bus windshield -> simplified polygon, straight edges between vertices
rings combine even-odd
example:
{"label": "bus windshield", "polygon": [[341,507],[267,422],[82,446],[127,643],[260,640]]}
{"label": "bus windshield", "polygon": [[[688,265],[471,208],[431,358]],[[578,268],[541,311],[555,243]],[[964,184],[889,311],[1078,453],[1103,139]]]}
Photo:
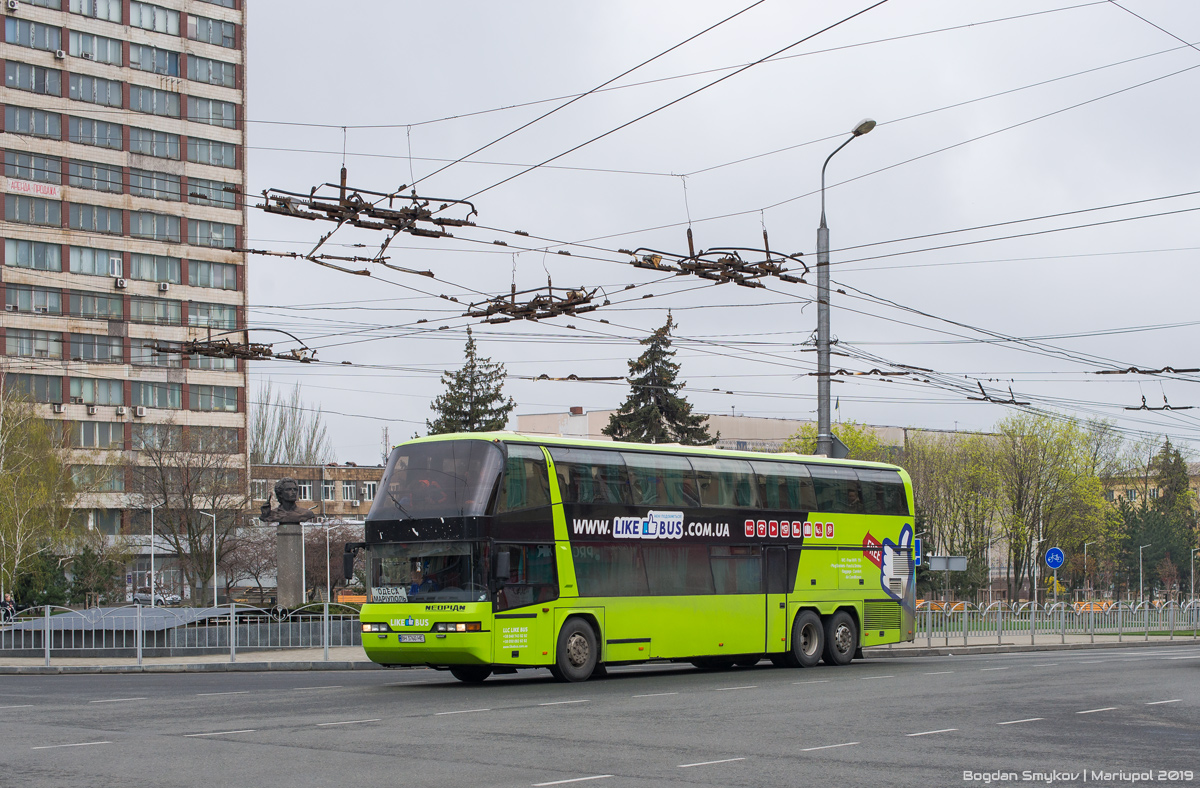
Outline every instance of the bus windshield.
{"label": "bus windshield", "polygon": [[399,520],[477,516],[485,514],[504,463],[500,449],[491,442],[478,440],[454,440],[411,444],[394,448],[368,520]]}
{"label": "bus windshield", "polygon": [[484,564],[484,546],[480,542],[446,541],[405,544],[372,545],[369,549],[370,601],[374,603],[448,602],[486,601],[488,597]]}

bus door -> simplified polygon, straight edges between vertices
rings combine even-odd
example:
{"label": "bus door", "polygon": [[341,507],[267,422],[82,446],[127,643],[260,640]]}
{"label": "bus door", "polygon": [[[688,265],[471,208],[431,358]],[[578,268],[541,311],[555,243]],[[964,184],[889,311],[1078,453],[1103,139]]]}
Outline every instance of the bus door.
{"label": "bus door", "polygon": [[765,601],[765,630],[766,634],[765,653],[777,653],[786,650],[787,646],[788,611],[787,606],[787,552],[785,547],[772,547],[764,547],[765,561],[765,584],[766,588]]}

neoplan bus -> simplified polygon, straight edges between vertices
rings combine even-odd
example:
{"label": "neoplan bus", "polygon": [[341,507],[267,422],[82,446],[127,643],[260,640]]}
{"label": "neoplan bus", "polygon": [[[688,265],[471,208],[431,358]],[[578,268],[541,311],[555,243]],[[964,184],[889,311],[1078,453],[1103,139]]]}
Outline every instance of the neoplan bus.
{"label": "neoplan bus", "polygon": [[359,550],[364,553],[368,601],[361,610],[364,649],[371,660],[386,666],[423,665],[448,670],[461,681],[474,682],[522,668],[548,668],[559,680],[582,681],[609,665],[655,660],[685,661],[707,669],[756,664],[764,655],[780,666],[846,665],[864,647],[913,639],[912,483],[900,467],[803,456],[483,433],[425,437],[394,447],[365,525],[365,542],[347,545],[345,568],[349,579]]}

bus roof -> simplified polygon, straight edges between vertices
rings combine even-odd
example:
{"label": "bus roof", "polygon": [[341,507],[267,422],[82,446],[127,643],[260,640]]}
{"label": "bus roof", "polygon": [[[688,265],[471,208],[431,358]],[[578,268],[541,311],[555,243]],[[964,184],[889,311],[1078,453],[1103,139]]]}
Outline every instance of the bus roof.
{"label": "bus roof", "polygon": [[899,466],[893,464],[859,460],[833,459],[818,455],[805,455],[789,452],[758,452],[721,449],[708,446],[694,446],[671,443],[667,444],[650,444],[575,438],[564,436],[543,436],[523,434],[511,431],[494,431],[473,433],[451,433],[416,438],[399,445],[445,440],[486,440],[496,442],[521,442],[549,446],[573,447],[618,450],[660,452],[664,453],[759,460],[783,460],[802,461],[806,463],[878,468],[903,471]]}

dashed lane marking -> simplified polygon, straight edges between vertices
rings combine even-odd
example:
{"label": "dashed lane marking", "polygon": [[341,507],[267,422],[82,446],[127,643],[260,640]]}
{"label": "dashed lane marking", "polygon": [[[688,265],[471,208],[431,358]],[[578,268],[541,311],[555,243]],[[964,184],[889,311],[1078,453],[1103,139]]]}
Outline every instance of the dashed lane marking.
{"label": "dashed lane marking", "polygon": [[874,676],[862,677],[861,681],[862,680],[869,680],[882,679],[893,678],[895,675],[884,675],[882,676]]}
{"label": "dashed lane marking", "polygon": [[610,778],[614,775],[606,774],[603,775],[597,775],[546,782],[532,784],[533,788],[541,788],[544,786],[550,786],[594,780]]}
{"label": "dashed lane marking", "polygon": [[940,671],[938,672],[932,672],[926,673],[923,675],[942,675],[953,674],[955,671]]}
{"label": "dashed lane marking", "polygon": [[724,687],[720,688],[716,688],[715,691],[725,691],[740,690],[756,688],[759,686],[757,685],[743,685],[745,686]]}
{"label": "dashed lane marking", "polygon": [[956,731],[959,729],[941,729],[937,730],[906,734],[907,737],[916,737],[937,734]]}
{"label": "dashed lane marking", "polygon": [[132,698],[105,699],[89,701],[89,703],[106,703],[121,702],[142,700],[146,700],[146,697],[136,697]]}
{"label": "dashed lane marking", "polygon": [[676,768],[688,768],[734,762],[746,760],[745,756],[744,757],[731,758],[704,762],[693,763],[680,765]]}
{"label": "dashed lane marking", "polygon": [[459,714],[491,711],[491,708],[481,708],[479,709],[458,710],[454,711],[438,712],[433,716],[441,716]]}
{"label": "dashed lane marking", "polygon": [[229,695],[248,694],[250,691],[230,691],[226,692],[200,693],[197,693],[197,696],[216,696]]}
{"label": "dashed lane marking", "polygon": [[317,727],[346,725],[353,724],[368,723],[381,721],[379,717],[374,719],[367,719],[347,721],[330,722],[317,724]]}
{"label": "dashed lane marking", "polygon": [[1144,705],[1157,705],[1181,702],[1182,699],[1172,699],[1168,700],[1149,702]]}
{"label": "dashed lane marking", "polygon": [[850,742],[846,743],[836,744],[801,749],[800,751],[812,751],[852,746],[859,744],[859,742]]}
{"label": "dashed lane marking", "polygon": [[30,750],[39,750],[55,748],[91,746],[95,745],[110,744],[110,741],[98,741],[96,742],[89,742],[39,746],[31,747]]}
{"label": "dashed lane marking", "polygon": [[1115,707],[1106,707],[1102,708],[1094,709],[1089,710],[1077,711],[1076,714],[1088,714],[1107,711],[1114,710],[1117,708]]}
{"label": "dashed lane marking", "polygon": [[995,723],[998,725],[1009,725],[1025,723],[1037,721],[1041,721],[1045,718],[1027,718],[1025,719],[1001,722]]}
{"label": "dashed lane marking", "polygon": [[994,671],[1005,670],[1010,669],[1011,666],[1004,667],[998,667],[986,668],[980,669],[981,672],[986,671]]}
{"label": "dashed lane marking", "polygon": [[186,734],[185,737],[203,737],[214,736],[229,735],[245,733],[255,732],[255,729],[242,729],[244,730],[239,730],[216,732],[190,734]]}
{"label": "dashed lane marking", "polygon": [[677,692],[666,692],[662,693],[644,694],[637,695],[631,696],[635,698],[656,697],[668,696],[680,694]]}
{"label": "dashed lane marking", "polygon": [[811,680],[809,681],[791,682],[795,685],[801,685],[821,683],[828,683],[830,680]]}
{"label": "dashed lane marking", "polygon": [[580,699],[576,700],[570,700],[550,702],[539,703],[538,706],[545,706],[560,705],[580,703],[590,702],[590,699]]}

